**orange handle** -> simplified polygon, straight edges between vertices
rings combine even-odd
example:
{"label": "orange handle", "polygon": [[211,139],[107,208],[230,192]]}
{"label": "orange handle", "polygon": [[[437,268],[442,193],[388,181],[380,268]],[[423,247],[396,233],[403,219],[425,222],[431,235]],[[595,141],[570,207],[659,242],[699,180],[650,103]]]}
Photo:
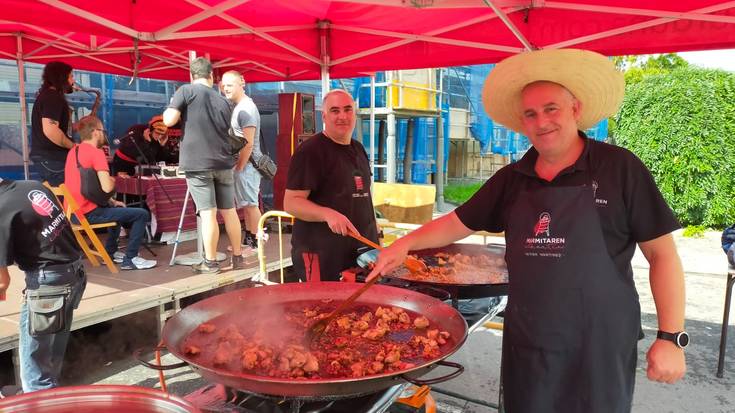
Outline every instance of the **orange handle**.
{"label": "orange handle", "polygon": [[352,232],[348,232],[348,235],[361,242],[378,250],[382,250],[384,248],[383,247],[359,234],[354,233]]}

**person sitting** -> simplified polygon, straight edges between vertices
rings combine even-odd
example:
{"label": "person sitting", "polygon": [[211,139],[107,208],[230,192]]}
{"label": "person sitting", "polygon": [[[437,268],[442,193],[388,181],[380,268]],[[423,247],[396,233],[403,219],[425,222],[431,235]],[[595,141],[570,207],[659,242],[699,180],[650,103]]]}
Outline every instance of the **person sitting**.
{"label": "person sitting", "polygon": [[[70,150],[66,160],[65,171],[65,183],[74,199],[79,205],[79,211],[84,214],[90,223],[117,222],[119,225],[109,228],[105,249],[114,261],[121,264],[121,269],[126,270],[148,269],[157,265],[157,261],[145,259],[137,254],[144,236],[146,223],[150,220],[150,215],[147,210],[140,208],[127,208],[124,203],[111,198],[107,206],[99,206],[82,195],[81,188],[81,178],[78,163],[83,168],[93,168],[97,173],[102,190],[110,193],[114,190],[115,184],[114,178],[110,176],[104,153],[100,148],[106,140],[104,129],[101,120],[94,116],[86,116],[79,121],[79,132],[81,143]],[[127,247],[125,253],[118,252],[118,240],[120,232],[120,225],[130,225]]]}
{"label": "person sitting", "polygon": [[161,114],[151,118],[147,124],[139,124],[131,126],[125,136],[120,141],[112,161],[112,175],[123,173],[130,175],[136,175],[135,166],[149,162],[154,163],[167,160],[166,152],[167,134],[167,128],[163,122]]}

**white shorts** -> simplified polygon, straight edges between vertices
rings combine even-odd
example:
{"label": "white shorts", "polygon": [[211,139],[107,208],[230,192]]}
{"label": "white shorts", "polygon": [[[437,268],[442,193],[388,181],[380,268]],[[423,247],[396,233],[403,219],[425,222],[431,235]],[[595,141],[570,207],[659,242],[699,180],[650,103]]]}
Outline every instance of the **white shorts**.
{"label": "white shorts", "polygon": [[259,206],[259,198],[261,175],[253,165],[249,161],[243,170],[239,171],[235,171],[235,196],[237,207],[255,206]]}

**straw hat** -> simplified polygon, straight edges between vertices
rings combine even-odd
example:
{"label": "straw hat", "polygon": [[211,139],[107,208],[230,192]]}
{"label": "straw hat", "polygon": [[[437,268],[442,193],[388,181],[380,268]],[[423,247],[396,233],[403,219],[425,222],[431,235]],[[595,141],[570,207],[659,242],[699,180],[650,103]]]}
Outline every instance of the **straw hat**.
{"label": "straw hat", "polygon": [[579,129],[584,130],[593,126],[601,120],[616,113],[623,100],[625,86],[623,74],[617,70],[611,60],[596,52],[574,49],[552,49],[526,52],[507,58],[499,63],[490,72],[485,81],[482,93],[482,100],[486,112],[494,121],[523,134],[521,116],[521,92],[526,85],[538,81],[550,81],[564,86],[582,103],[581,116],[578,122]]}

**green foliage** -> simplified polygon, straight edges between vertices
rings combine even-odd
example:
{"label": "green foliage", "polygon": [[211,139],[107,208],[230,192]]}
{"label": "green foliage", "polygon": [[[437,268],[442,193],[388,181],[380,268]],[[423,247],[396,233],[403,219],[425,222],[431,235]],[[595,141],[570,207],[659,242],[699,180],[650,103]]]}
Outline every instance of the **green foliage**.
{"label": "green foliage", "polygon": [[685,228],[682,234],[684,237],[697,238],[703,238],[706,230],[706,227],[699,225],[690,225]]}
{"label": "green foliage", "polygon": [[481,182],[476,184],[456,185],[457,184],[452,185],[452,184],[446,186],[444,190],[444,196],[446,201],[452,203],[457,204],[461,204],[465,202],[473,195],[478,191],[482,184]]}
{"label": "green foliage", "polygon": [[646,76],[666,74],[676,69],[685,68],[689,65],[687,61],[674,53],[643,56],[632,55],[618,56],[611,58],[618,69],[625,70],[624,74],[626,85],[631,85],[642,81]]}
{"label": "green foliage", "polygon": [[735,74],[723,71],[686,67],[662,74],[645,76],[640,81],[626,85],[626,96],[616,122],[615,142],[637,154],[651,171],[661,191],[683,225],[700,225],[708,227],[723,227],[735,221],[735,111]]}

